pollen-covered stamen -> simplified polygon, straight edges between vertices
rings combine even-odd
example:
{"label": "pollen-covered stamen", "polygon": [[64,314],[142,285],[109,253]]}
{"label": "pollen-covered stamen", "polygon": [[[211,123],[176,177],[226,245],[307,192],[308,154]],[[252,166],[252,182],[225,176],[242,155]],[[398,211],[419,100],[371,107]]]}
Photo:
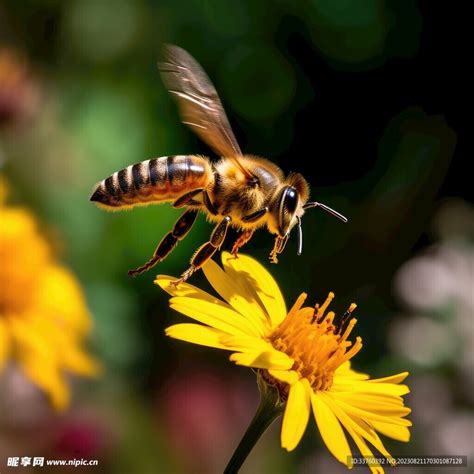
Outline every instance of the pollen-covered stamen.
{"label": "pollen-covered stamen", "polygon": [[321,307],[318,303],[315,307],[315,309],[317,308],[318,309],[315,317],[316,321],[320,322],[320,321],[324,316],[324,314],[327,308],[334,298],[334,296],[335,296],[333,292],[330,292],[327,298]]}
{"label": "pollen-covered stamen", "polygon": [[344,325],[349,318],[357,307],[358,306],[354,303],[353,302],[347,310],[346,310],[341,319],[341,320],[338,325],[338,332],[339,334],[342,330]]}
{"label": "pollen-covered stamen", "polygon": [[356,319],[349,320],[348,325],[341,336],[342,328],[356,307],[353,303],[344,314],[340,324],[334,325],[335,312],[325,312],[335,295],[331,292],[326,300],[321,306],[317,305],[313,308],[307,307],[301,308],[307,295],[301,294],[285,319],[268,337],[269,342],[278,350],[285,353],[295,361],[292,370],[297,372],[301,378],[306,378],[314,390],[328,390],[332,384],[335,370],[342,364],[354,356],[362,347],[361,338],[357,337],[354,345],[347,339],[356,323]]}

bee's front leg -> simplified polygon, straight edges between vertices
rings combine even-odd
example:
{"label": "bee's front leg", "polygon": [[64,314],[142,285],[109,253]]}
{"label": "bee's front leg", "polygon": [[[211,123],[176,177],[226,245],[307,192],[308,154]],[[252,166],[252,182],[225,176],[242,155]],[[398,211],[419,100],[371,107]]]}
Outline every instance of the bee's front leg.
{"label": "bee's front leg", "polygon": [[278,255],[277,249],[279,245],[279,237],[277,237],[276,239],[275,237],[274,245],[272,250],[270,253],[269,258],[270,262],[275,264],[278,263],[278,259],[277,255]]}
{"label": "bee's front leg", "polygon": [[243,231],[243,232],[238,238],[234,244],[231,252],[234,257],[238,258],[238,253],[240,248],[248,242],[252,237],[253,236],[254,230],[250,229],[247,229]]}
{"label": "bee's front leg", "polygon": [[285,237],[279,237],[279,236],[275,238],[274,246],[269,256],[270,262],[275,264],[278,263],[278,255],[283,252],[289,237],[287,234]]}
{"label": "bee's front leg", "polygon": [[177,286],[181,283],[186,281],[196,270],[202,267],[213,255],[220,247],[224,241],[229,226],[232,220],[230,216],[225,216],[221,222],[217,224],[212,233],[210,240],[201,246],[194,255],[191,261],[191,266],[183,273],[179,279],[173,282],[173,285]]}

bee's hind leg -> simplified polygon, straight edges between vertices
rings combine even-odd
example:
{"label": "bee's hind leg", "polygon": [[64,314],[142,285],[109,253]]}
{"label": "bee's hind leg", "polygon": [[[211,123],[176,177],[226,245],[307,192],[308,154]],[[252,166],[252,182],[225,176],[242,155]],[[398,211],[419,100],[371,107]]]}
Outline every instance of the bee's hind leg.
{"label": "bee's hind leg", "polygon": [[178,242],[184,238],[190,230],[196,219],[198,213],[198,209],[188,209],[176,222],[172,231],[167,233],[156,249],[152,258],[142,266],[134,270],[129,270],[127,274],[131,277],[136,276],[150,269],[159,262],[163,260],[174,248]]}
{"label": "bee's hind leg", "polygon": [[212,233],[209,241],[201,246],[194,255],[191,260],[191,266],[183,273],[179,279],[172,283],[176,286],[186,281],[193,273],[204,265],[222,245],[226,236],[228,228],[231,222],[231,216],[225,216],[222,221],[217,224]]}
{"label": "bee's hind leg", "polygon": [[238,258],[238,253],[241,247],[245,245],[252,238],[254,231],[251,229],[247,229],[242,232],[234,244],[231,252],[234,257]]}

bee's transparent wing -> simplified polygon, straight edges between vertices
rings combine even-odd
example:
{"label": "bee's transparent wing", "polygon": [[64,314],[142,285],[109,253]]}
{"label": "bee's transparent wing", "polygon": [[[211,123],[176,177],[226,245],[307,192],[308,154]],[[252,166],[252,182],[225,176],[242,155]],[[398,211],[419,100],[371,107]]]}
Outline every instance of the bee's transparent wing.
{"label": "bee's transparent wing", "polygon": [[189,126],[201,139],[219,155],[233,160],[236,165],[250,178],[251,173],[243,167],[238,158],[243,155],[233,133],[219,97],[215,88],[206,73],[194,58],[182,48],[172,45],[165,45],[162,60],[158,65],[163,81],[171,94],[176,98],[180,111],[182,122]]}

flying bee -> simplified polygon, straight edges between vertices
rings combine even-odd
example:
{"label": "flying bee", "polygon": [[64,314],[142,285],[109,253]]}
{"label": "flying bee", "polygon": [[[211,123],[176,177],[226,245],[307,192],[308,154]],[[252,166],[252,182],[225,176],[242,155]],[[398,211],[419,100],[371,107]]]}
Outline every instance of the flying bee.
{"label": "flying bee", "polygon": [[320,202],[309,202],[309,185],[300,173],[292,173],[286,178],[278,166],[263,158],[251,155],[243,155],[234,135],[215,88],[202,68],[188,52],[176,46],[168,45],[164,51],[163,60],[158,64],[162,79],[171,94],[177,101],[182,122],[191,128],[222,159],[214,163],[206,157],[195,155],[183,155],[167,156],[143,161],[116,172],[96,185],[90,199],[100,207],[110,211],[119,210],[156,203],[173,202],[173,207],[186,209],[157,247],[152,258],[142,266],[128,272],[132,277],[150,269],[168,255],[180,240],[188,234],[200,211],[206,214],[209,220],[215,223],[210,239],[199,248],[191,259],[190,266],[175,283],[184,282],[211,257],[223,245],[229,226],[242,231],[232,248],[232,253],[237,256],[239,249],[250,240],[256,229],[266,226],[269,232],[275,235],[275,242],[269,257],[272,263],[278,263],[278,256],[284,249],[292,229],[297,225],[298,233],[298,254],[302,253],[302,234],[301,219],[306,209],[318,207],[345,222],[347,218]]}

